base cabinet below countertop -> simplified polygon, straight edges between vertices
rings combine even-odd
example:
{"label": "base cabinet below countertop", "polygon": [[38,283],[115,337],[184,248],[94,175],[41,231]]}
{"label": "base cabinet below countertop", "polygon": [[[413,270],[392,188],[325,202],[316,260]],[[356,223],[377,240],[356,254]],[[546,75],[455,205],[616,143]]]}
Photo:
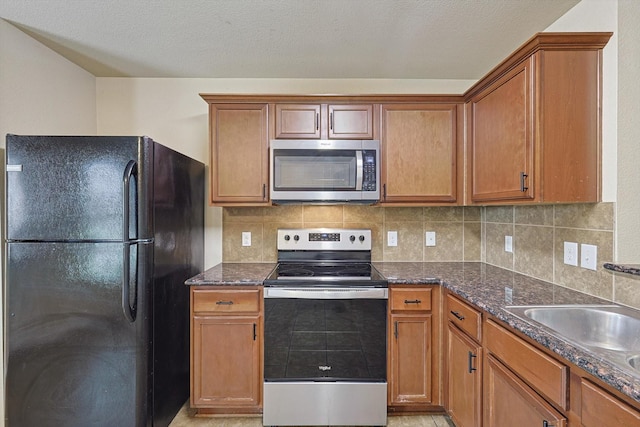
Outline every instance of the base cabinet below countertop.
{"label": "base cabinet below countertop", "polygon": [[191,287],[191,392],[190,405],[200,414],[240,414],[261,413],[262,407],[262,317],[263,308],[262,288],[245,289],[206,287]]}

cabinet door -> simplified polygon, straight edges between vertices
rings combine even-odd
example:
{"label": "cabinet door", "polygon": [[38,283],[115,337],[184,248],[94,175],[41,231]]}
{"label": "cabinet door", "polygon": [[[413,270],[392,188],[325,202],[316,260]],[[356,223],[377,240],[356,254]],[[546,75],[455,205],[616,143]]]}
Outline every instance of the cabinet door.
{"label": "cabinet door", "polygon": [[320,138],[321,104],[275,104],[275,137],[283,139],[287,138],[316,139]]}
{"label": "cabinet door", "polygon": [[432,315],[391,315],[390,354],[389,404],[428,403],[432,401],[431,391],[432,387]]}
{"label": "cabinet door", "polygon": [[448,362],[447,379],[448,394],[447,399],[447,408],[450,415],[457,427],[480,427],[481,423],[482,350],[480,345],[474,342],[455,326],[449,323],[448,329],[447,364]]}
{"label": "cabinet door", "polygon": [[472,99],[469,104],[470,119],[469,123],[470,135],[471,198],[473,202],[507,200],[530,199],[534,198],[534,89],[535,56],[528,59]]}
{"label": "cabinet door", "polygon": [[328,135],[329,139],[373,139],[373,108],[372,104],[356,104],[354,105],[328,105],[329,117],[329,126]]}
{"label": "cabinet door", "polygon": [[390,105],[382,105],[382,166],[381,177],[383,193],[382,202],[437,202],[455,203],[457,199],[457,106],[453,104],[406,104]]}
{"label": "cabinet door", "polygon": [[621,401],[596,385],[582,378],[581,387],[581,404],[582,410],[581,419],[583,427],[601,427],[640,426],[640,412],[632,407]]}
{"label": "cabinet door", "polygon": [[268,137],[267,104],[210,104],[211,151],[211,203],[267,203],[268,161]]}
{"label": "cabinet door", "polygon": [[254,407],[260,405],[261,387],[262,382],[261,373],[260,346],[261,328],[259,317],[212,316],[208,317],[194,316],[193,321],[192,389],[191,406],[204,408],[243,407]]}
{"label": "cabinet door", "polygon": [[568,421],[532,389],[490,354],[486,359],[485,371],[486,375],[484,389],[484,425],[494,427],[533,426],[543,426],[566,427]]}

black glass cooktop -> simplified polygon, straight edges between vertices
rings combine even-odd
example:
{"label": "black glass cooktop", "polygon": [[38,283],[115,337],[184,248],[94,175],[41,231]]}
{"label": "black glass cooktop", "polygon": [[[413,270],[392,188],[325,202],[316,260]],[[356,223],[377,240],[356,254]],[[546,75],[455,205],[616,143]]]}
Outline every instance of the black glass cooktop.
{"label": "black glass cooktop", "polygon": [[356,285],[381,286],[383,283],[386,287],[386,279],[368,262],[347,263],[343,262],[337,263],[310,263],[288,262],[280,262],[265,282],[265,285],[272,286],[281,286],[302,285],[312,282],[322,282],[323,285],[328,283],[342,285],[347,285],[352,284]]}

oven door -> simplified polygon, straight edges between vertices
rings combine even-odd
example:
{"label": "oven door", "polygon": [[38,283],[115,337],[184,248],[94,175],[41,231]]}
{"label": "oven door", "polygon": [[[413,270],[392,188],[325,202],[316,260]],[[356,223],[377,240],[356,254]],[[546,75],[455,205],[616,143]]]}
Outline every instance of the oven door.
{"label": "oven door", "polygon": [[266,287],[264,293],[265,322],[264,333],[264,425],[386,425],[387,304],[388,288],[298,288]]}

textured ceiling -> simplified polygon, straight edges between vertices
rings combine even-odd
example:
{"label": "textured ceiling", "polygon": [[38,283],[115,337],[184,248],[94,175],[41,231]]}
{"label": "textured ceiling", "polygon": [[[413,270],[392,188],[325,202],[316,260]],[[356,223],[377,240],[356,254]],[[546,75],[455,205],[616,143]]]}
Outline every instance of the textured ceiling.
{"label": "textured ceiling", "polygon": [[0,0],[0,17],[6,20],[98,77],[313,78],[478,79],[536,32],[542,31],[580,0]]}

